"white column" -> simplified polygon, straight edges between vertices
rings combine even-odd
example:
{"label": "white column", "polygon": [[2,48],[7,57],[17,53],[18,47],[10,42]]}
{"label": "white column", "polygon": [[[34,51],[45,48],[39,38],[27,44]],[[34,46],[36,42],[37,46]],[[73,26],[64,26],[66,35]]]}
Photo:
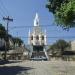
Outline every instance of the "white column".
{"label": "white column", "polygon": [[36,36],[37,35],[33,34],[33,45],[36,45]]}
{"label": "white column", "polygon": [[28,45],[30,45],[30,30],[29,28],[28,37]]}
{"label": "white column", "polygon": [[46,30],[45,31],[44,40],[44,44],[47,45],[47,41]]}
{"label": "white column", "polygon": [[42,44],[41,40],[41,38],[42,40],[41,35],[39,35],[39,39],[40,45]]}

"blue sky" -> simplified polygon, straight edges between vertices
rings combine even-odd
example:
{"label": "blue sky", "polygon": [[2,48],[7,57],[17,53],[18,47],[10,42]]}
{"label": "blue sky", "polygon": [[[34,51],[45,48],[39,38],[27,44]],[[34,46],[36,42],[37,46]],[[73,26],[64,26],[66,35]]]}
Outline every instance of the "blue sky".
{"label": "blue sky", "polygon": [[[9,33],[13,35],[13,36],[17,36],[24,40],[25,44],[27,44],[28,40],[29,39],[23,37],[28,37],[28,32],[29,28],[27,27],[26,29],[26,27],[22,28],[13,28],[11,27],[18,26],[16,27],[21,26],[33,26],[34,23],[33,23],[36,12],[39,14],[40,21],[40,25],[43,26],[42,31],[43,29],[43,32],[46,28],[47,32],[47,37],[59,37],[59,38],[51,38],[47,38],[47,43],[50,44],[54,42],[59,39],[64,39],[62,38],[60,38],[60,37],[67,36],[65,37],[71,36],[69,37],[75,36],[75,28],[71,29],[67,32],[68,31],[62,31],[64,30],[60,27],[57,27],[54,23],[54,17],[52,13],[48,11],[48,10],[45,6],[47,2],[47,0],[0,0],[0,13],[1,11],[0,16],[0,22],[4,24],[5,28],[6,26],[6,21],[5,23],[2,19],[3,16],[7,16],[9,15],[12,19],[13,17],[13,22],[10,22],[9,25]],[[66,40],[74,40],[75,38],[64,38]],[[32,27],[30,27],[31,31],[32,29]],[[49,26],[46,26],[47,25],[49,25]],[[50,26],[51,25],[52,25],[54,26]],[[42,25],[45,25],[45,26],[44,26]]]}

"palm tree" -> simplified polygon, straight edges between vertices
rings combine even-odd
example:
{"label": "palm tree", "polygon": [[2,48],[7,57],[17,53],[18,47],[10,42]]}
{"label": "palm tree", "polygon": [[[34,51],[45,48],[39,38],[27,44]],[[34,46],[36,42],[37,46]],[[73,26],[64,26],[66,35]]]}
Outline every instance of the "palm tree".
{"label": "palm tree", "polygon": [[23,43],[22,39],[21,39],[17,37],[13,37],[13,40],[14,44],[18,44],[18,46],[21,46]]}
{"label": "palm tree", "polygon": [[6,32],[4,25],[3,27],[1,23],[0,26],[0,38],[4,38],[5,40]]}

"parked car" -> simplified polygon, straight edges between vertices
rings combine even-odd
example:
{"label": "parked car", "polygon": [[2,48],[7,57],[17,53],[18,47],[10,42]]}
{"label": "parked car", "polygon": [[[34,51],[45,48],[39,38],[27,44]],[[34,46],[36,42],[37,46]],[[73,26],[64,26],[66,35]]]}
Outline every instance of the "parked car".
{"label": "parked car", "polygon": [[35,58],[30,58],[30,60],[39,61],[43,61],[41,60],[47,61],[47,58],[45,57],[33,57]]}

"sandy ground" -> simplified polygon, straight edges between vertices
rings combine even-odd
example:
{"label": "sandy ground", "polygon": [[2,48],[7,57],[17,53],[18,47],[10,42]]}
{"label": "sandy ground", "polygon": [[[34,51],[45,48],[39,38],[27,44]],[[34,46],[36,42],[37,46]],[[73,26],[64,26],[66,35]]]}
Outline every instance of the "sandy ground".
{"label": "sandy ground", "polygon": [[69,61],[71,62],[65,61],[22,61],[20,62],[12,63],[1,65],[0,66],[0,75],[75,75],[75,62]]}

